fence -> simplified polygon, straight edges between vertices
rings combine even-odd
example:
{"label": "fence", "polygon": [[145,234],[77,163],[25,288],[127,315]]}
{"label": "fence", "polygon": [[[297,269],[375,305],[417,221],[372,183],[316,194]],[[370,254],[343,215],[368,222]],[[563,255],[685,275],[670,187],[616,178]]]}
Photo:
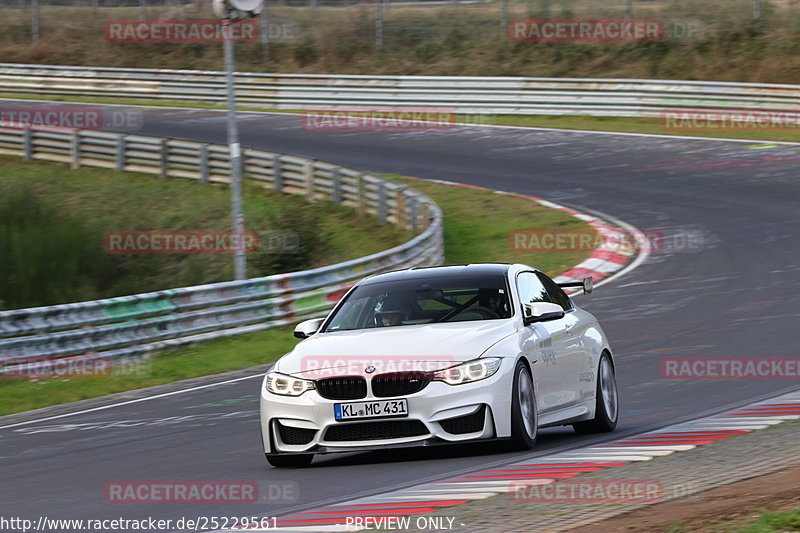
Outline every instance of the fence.
{"label": "fence", "polygon": [[[458,114],[538,114],[657,117],[665,110],[684,109],[753,109],[775,111],[794,111],[800,103],[800,85],[714,82],[614,79],[577,79],[557,78],[384,76],[236,73],[237,101],[242,105],[282,109],[299,109],[321,107],[378,107],[447,108]],[[0,63],[0,91],[5,94],[128,98],[196,102],[225,103],[225,73],[214,71],[102,68],[10,64]]]}
{"label": "fence", "polygon": [[[441,264],[443,257],[442,211],[429,197],[399,183],[330,164],[295,156],[245,149],[243,155],[245,178],[279,192],[305,195],[309,202],[327,201],[355,208],[401,228],[422,230],[415,238],[399,246],[370,256],[316,269],[247,280],[211,284],[94,301],[0,312],[0,375],[17,373],[25,362],[63,358],[83,361],[96,359],[124,362],[170,346],[264,329],[323,314],[333,306],[354,282],[370,274],[409,267]],[[83,130],[59,131],[0,128],[0,154],[70,163],[74,169],[82,165],[156,174],[163,179],[176,177],[196,179],[205,183],[229,183],[228,148],[220,145]]]}

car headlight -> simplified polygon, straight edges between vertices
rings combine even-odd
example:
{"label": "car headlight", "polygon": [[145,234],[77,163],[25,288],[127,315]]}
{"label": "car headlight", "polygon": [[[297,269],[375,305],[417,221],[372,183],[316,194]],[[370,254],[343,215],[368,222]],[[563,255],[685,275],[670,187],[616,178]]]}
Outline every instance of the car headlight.
{"label": "car headlight", "polygon": [[487,378],[496,373],[500,366],[502,358],[490,357],[471,361],[445,369],[434,372],[433,379],[446,382],[451,385],[455,385],[474,382]]}
{"label": "car headlight", "polygon": [[306,391],[315,389],[313,381],[298,378],[274,372],[267,374],[266,383],[266,387],[269,392],[280,395],[289,396],[300,396]]}

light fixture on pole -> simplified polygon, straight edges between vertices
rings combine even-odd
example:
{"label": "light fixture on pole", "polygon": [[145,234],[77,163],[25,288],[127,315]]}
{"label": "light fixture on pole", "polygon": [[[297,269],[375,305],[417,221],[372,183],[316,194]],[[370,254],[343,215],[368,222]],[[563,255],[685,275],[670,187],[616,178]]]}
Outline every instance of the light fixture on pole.
{"label": "light fixture on pole", "polygon": [[222,19],[224,43],[224,53],[226,68],[226,81],[228,112],[228,142],[230,153],[230,161],[231,173],[230,179],[233,233],[235,245],[234,262],[234,269],[235,279],[240,280],[246,279],[246,253],[244,243],[244,217],[242,205],[242,193],[241,189],[242,173],[241,147],[239,142],[238,127],[236,120],[236,104],[234,70],[234,59],[232,33],[230,26],[232,21],[258,16],[263,6],[263,0],[213,0],[212,8],[216,16]]}

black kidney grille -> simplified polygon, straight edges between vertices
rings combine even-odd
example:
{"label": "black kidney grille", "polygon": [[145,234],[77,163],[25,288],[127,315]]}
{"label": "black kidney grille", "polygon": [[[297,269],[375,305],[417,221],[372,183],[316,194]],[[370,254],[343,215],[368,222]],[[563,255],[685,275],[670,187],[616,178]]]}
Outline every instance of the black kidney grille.
{"label": "black kidney grille", "polygon": [[447,432],[451,434],[464,434],[482,431],[484,427],[485,415],[485,405],[478,409],[475,413],[445,420],[439,422],[442,428]]}
{"label": "black kidney grille", "polygon": [[326,431],[324,440],[332,442],[353,441],[363,441],[401,438],[427,435],[428,431],[425,425],[419,420],[401,420],[397,421],[382,421],[346,424],[332,426]]}
{"label": "black kidney grille", "polygon": [[317,380],[315,384],[317,391],[322,397],[333,400],[351,400],[364,398],[367,394],[367,389],[366,380],[362,377],[340,377],[338,378],[328,378]]}
{"label": "black kidney grille", "polygon": [[422,372],[406,372],[404,373],[390,373],[378,375],[372,378],[371,382],[372,392],[375,397],[390,397],[410,395],[423,390],[431,380],[431,374]]}
{"label": "black kidney grille", "polygon": [[304,445],[309,443],[313,440],[316,430],[312,429],[290,427],[282,425],[280,422],[276,422],[281,440],[284,444],[291,445]]}

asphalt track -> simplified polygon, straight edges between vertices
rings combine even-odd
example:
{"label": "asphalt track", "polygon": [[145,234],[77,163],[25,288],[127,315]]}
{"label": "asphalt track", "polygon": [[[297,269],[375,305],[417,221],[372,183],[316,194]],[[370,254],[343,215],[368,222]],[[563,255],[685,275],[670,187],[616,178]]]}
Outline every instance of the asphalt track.
{"label": "asphalt track", "polygon": [[[308,156],[360,169],[456,181],[541,197],[570,206],[605,212],[647,231],[688,231],[703,236],[702,245],[682,250],[655,251],[640,268],[580,299],[578,303],[599,317],[616,351],[623,407],[619,432],[631,434],[797,387],[796,380],[690,381],[661,379],[662,357],[798,356],[797,325],[800,314],[800,245],[800,146],[759,143],[471,126],[444,131],[410,132],[327,132],[303,130],[298,115],[242,114],[240,124],[243,146]],[[253,378],[69,417],[0,429],[0,515],[33,518],[115,518],[272,515],[338,501],[521,458],[521,454],[498,453],[490,446],[443,447],[318,457],[311,468],[277,470],[267,466],[259,445],[257,402],[260,380]],[[116,480],[175,480],[251,480],[296,490],[285,497],[248,505],[111,505],[104,500],[104,484]],[[225,117],[218,111],[146,110],[141,134],[225,143]],[[575,447],[598,437],[582,437],[565,428],[545,431],[533,456]],[[64,105],[3,102],[3,108]]]}

